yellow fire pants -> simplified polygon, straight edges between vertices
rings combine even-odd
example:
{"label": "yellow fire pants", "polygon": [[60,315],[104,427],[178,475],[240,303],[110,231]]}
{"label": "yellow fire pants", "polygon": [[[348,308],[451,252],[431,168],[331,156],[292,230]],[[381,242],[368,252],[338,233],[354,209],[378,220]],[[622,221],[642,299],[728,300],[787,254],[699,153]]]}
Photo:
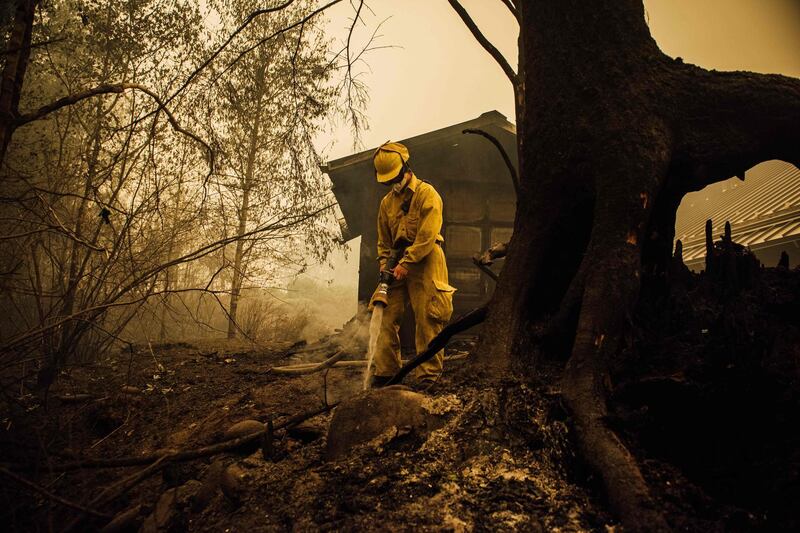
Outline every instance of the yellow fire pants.
{"label": "yellow fire pants", "polygon": [[[384,311],[380,332],[374,357],[375,376],[385,377],[394,375],[401,368],[401,360],[399,330],[406,307],[410,302],[414,314],[416,326],[415,342],[417,354],[423,352],[431,341],[442,329],[451,317],[453,309],[452,298],[456,289],[448,285],[448,272],[443,251],[438,244],[421,262],[406,265],[409,271],[405,279],[392,285],[388,293],[388,305]],[[413,375],[418,380],[438,378],[442,372],[444,349],[431,359],[416,368]]]}

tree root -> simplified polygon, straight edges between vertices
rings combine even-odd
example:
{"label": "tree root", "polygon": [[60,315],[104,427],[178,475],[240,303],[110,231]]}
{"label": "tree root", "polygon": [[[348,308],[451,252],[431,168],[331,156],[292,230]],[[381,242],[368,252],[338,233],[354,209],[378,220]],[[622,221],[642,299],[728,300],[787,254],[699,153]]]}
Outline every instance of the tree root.
{"label": "tree root", "polygon": [[653,502],[650,492],[634,458],[617,436],[606,424],[605,420],[607,415],[606,396],[602,389],[606,386],[599,382],[604,379],[598,371],[576,362],[571,362],[572,368],[566,372],[562,387],[563,398],[571,414],[580,454],[591,468],[601,477],[605,491],[612,507],[623,522],[627,531],[669,531],[666,521]]}
{"label": "tree root", "polygon": [[619,340],[624,323],[627,300],[639,292],[635,274],[638,263],[638,249],[631,245],[629,250],[617,250],[598,262],[597,267],[587,278],[579,323],[572,354],[565,368],[562,384],[562,395],[571,414],[580,455],[600,477],[611,506],[629,531],[670,531],[665,519],[656,506],[635,459],[612,429],[606,423],[608,413],[607,405],[610,382],[607,366],[609,357],[618,350]]}

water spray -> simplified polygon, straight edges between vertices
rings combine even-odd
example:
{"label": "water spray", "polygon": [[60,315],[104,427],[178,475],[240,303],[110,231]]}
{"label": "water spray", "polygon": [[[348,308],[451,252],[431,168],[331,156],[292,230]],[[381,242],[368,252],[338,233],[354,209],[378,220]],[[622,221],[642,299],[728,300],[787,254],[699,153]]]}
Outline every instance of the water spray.
{"label": "water spray", "polygon": [[370,387],[371,370],[383,315],[385,309],[388,305],[388,293],[390,285],[395,281],[393,270],[398,264],[403,255],[408,244],[405,244],[397,248],[392,249],[391,254],[387,261],[385,266],[380,273],[378,286],[372,297],[370,304],[372,308],[372,313],[369,328],[369,339],[367,357],[367,363],[364,374],[363,383],[363,389],[366,390]]}

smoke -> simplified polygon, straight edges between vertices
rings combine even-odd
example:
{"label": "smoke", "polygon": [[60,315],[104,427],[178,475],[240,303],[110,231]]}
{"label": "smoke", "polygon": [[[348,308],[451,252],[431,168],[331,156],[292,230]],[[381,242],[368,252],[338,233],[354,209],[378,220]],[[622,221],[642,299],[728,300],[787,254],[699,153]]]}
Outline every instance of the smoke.
{"label": "smoke", "polygon": [[329,284],[301,275],[290,284],[285,294],[280,295],[289,312],[301,312],[309,316],[309,321],[299,333],[299,340],[313,342],[326,335],[330,335],[343,328],[358,313],[357,290],[356,285]]}

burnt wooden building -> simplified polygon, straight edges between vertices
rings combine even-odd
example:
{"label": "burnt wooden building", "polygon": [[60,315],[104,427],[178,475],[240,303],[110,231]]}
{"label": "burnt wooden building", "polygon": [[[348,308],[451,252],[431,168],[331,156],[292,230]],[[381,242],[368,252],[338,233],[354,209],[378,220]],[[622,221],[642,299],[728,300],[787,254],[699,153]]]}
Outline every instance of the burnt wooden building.
{"label": "burnt wooden building", "polygon": [[[515,126],[496,110],[465,122],[405,139],[395,139],[408,147],[410,154],[410,166],[419,178],[431,183],[441,195],[444,205],[444,219],[442,232],[451,285],[458,289],[454,300],[455,316],[488,300],[494,288],[491,280],[474,266],[471,257],[496,242],[506,242],[510,239],[515,213],[516,198],[509,172],[496,147],[483,136],[461,133],[466,129],[480,129],[490,134],[502,144],[516,167],[517,159]],[[358,299],[366,302],[375,290],[378,278],[377,249],[377,214],[380,201],[389,189],[376,182],[372,162],[374,148],[329,162],[323,168],[333,182],[333,190],[343,214],[347,228],[347,239],[361,236]]]}

